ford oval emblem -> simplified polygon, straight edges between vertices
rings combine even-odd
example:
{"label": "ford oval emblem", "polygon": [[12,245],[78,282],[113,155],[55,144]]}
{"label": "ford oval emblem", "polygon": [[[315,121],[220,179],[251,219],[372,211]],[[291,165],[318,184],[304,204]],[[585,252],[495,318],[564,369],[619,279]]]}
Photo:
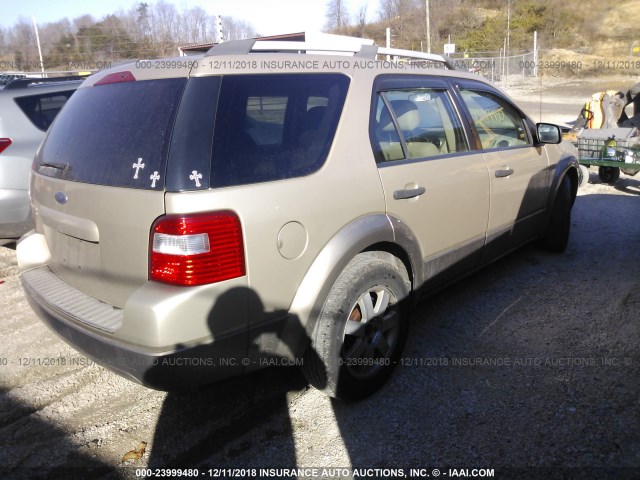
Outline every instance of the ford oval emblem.
{"label": "ford oval emblem", "polygon": [[68,198],[64,192],[59,192],[55,193],[55,199],[57,203],[61,205],[65,205],[67,203],[68,199]]}

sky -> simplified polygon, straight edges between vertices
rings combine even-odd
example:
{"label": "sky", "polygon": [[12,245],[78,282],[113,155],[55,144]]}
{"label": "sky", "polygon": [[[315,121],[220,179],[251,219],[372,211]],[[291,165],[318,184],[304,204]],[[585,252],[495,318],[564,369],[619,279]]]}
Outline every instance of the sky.
{"label": "sky", "polygon": [[[320,31],[326,23],[326,6],[329,0],[164,0],[168,3],[173,3],[180,11],[200,5],[208,14],[215,15],[230,16],[237,20],[244,20],[251,24],[260,36],[305,31]],[[53,22],[66,17],[71,20],[84,14],[91,14],[97,21],[109,14],[122,10],[127,11],[138,4],[141,0],[20,0],[0,0],[0,26],[5,28],[14,25],[21,16],[29,20],[34,15],[38,24]],[[367,5],[367,15],[370,20],[377,16],[379,1],[375,0],[346,0],[347,7],[353,17],[362,6]],[[143,0],[153,5],[157,0]]]}

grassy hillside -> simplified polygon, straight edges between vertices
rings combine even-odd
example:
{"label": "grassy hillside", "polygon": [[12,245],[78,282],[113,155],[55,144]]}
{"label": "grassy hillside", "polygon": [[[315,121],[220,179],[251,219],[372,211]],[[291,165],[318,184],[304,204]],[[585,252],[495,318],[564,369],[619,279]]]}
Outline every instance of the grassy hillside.
{"label": "grassy hillside", "polygon": [[[603,0],[430,0],[431,22],[431,46],[433,52],[442,52],[444,43],[450,38],[457,46],[457,51],[482,52],[496,52],[503,48],[507,34],[507,23],[509,23],[509,34],[510,52],[532,49],[534,31],[538,32],[539,47],[543,49],[589,49],[593,52],[597,50],[628,49],[632,41],[638,37],[637,20],[640,16],[640,0],[627,0],[617,4]],[[385,27],[391,27],[393,35],[392,43],[394,47],[426,50],[425,2],[421,0],[382,0],[381,5],[396,5],[394,12],[386,18],[380,13],[373,22],[360,22],[333,32],[373,38],[380,44],[385,44]]]}

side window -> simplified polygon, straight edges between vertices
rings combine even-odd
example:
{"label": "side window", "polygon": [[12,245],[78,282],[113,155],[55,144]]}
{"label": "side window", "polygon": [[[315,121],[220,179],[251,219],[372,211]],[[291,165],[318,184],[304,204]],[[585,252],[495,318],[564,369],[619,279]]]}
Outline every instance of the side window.
{"label": "side window", "polygon": [[75,91],[74,90],[40,95],[34,95],[14,98],[16,102],[22,111],[37,128],[43,131],[47,130],[68,99]]}
{"label": "side window", "polygon": [[519,112],[505,100],[488,92],[467,90],[461,90],[462,97],[473,119],[481,141],[483,149],[492,149],[531,144],[527,134],[524,121]]}
{"label": "side window", "polygon": [[232,75],[223,77],[219,97],[214,130],[211,167],[211,186],[220,187],[278,180],[306,175],[319,169],[325,161],[331,146],[341,114],[349,83],[349,77],[336,74],[281,74],[277,75]]}
{"label": "side window", "polygon": [[386,161],[403,160],[405,156],[399,134],[394,123],[393,117],[383,97],[383,94],[378,94],[376,108],[376,117],[374,127],[374,132],[378,146],[377,152],[378,161]]}
{"label": "side window", "polygon": [[414,89],[392,90],[380,93],[377,100],[375,120],[373,130],[377,145],[377,156],[379,161],[392,161],[406,158],[417,159],[449,154],[468,150],[462,126],[448,94],[445,90],[420,88]]}

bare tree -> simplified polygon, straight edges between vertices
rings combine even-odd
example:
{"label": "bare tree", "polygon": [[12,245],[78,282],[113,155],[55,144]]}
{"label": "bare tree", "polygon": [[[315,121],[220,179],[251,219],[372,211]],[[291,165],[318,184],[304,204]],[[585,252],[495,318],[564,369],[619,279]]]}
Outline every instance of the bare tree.
{"label": "bare tree", "polygon": [[19,68],[30,68],[36,65],[38,59],[36,41],[32,24],[27,18],[20,17],[17,23],[10,29],[9,33],[8,44],[9,48],[14,54],[15,61]]}
{"label": "bare tree", "polygon": [[155,42],[159,46],[161,55],[166,55],[173,50],[173,48],[178,39],[180,33],[179,28],[178,13],[176,7],[172,4],[167,3],[163,0],[159,0],[154,6],[153,11],[152,31]]}
{"label": "bare tree", "polygon": [[188,43],[204,43],[207,39],[207,13],[200,7],[195,7],[185,11],[182,16],[183,29],[183,34],[182,41]]}
{"label": "bare tree", "polygon": [[380,0],[379,12],[380,21],[390,24],[396,16],[396,9],[395,0]]}
{"label": "bare tree", "polygon": [[[225,40],[236,40],[259,37],[252,25],[244,21],[234,19],[230,17],[222,17],[222,21]],[[215,17],[213,17],[210,25],[215,26]]]}
{"label": "bare tree", "polygon": [[76,31],[82,28],[87,28],[91,26],[95,23],[95,21],[91,15],[86,14],[75,18],[72,23],[74,28]]}
{"label": "bare tree", "polygon": [[327,6],[327,11],[326,15],[327,21],[325,27],[328,31],[341,31],[350,24],[349,14],[348,13],[345,0],[330,0]]}
{"label": "bare tree", "polygon": [[357,32],[360,37],[365,37],[367,28],[367,5],[365,2],[358,10],[356,17],[356,24],[358,32]]}

